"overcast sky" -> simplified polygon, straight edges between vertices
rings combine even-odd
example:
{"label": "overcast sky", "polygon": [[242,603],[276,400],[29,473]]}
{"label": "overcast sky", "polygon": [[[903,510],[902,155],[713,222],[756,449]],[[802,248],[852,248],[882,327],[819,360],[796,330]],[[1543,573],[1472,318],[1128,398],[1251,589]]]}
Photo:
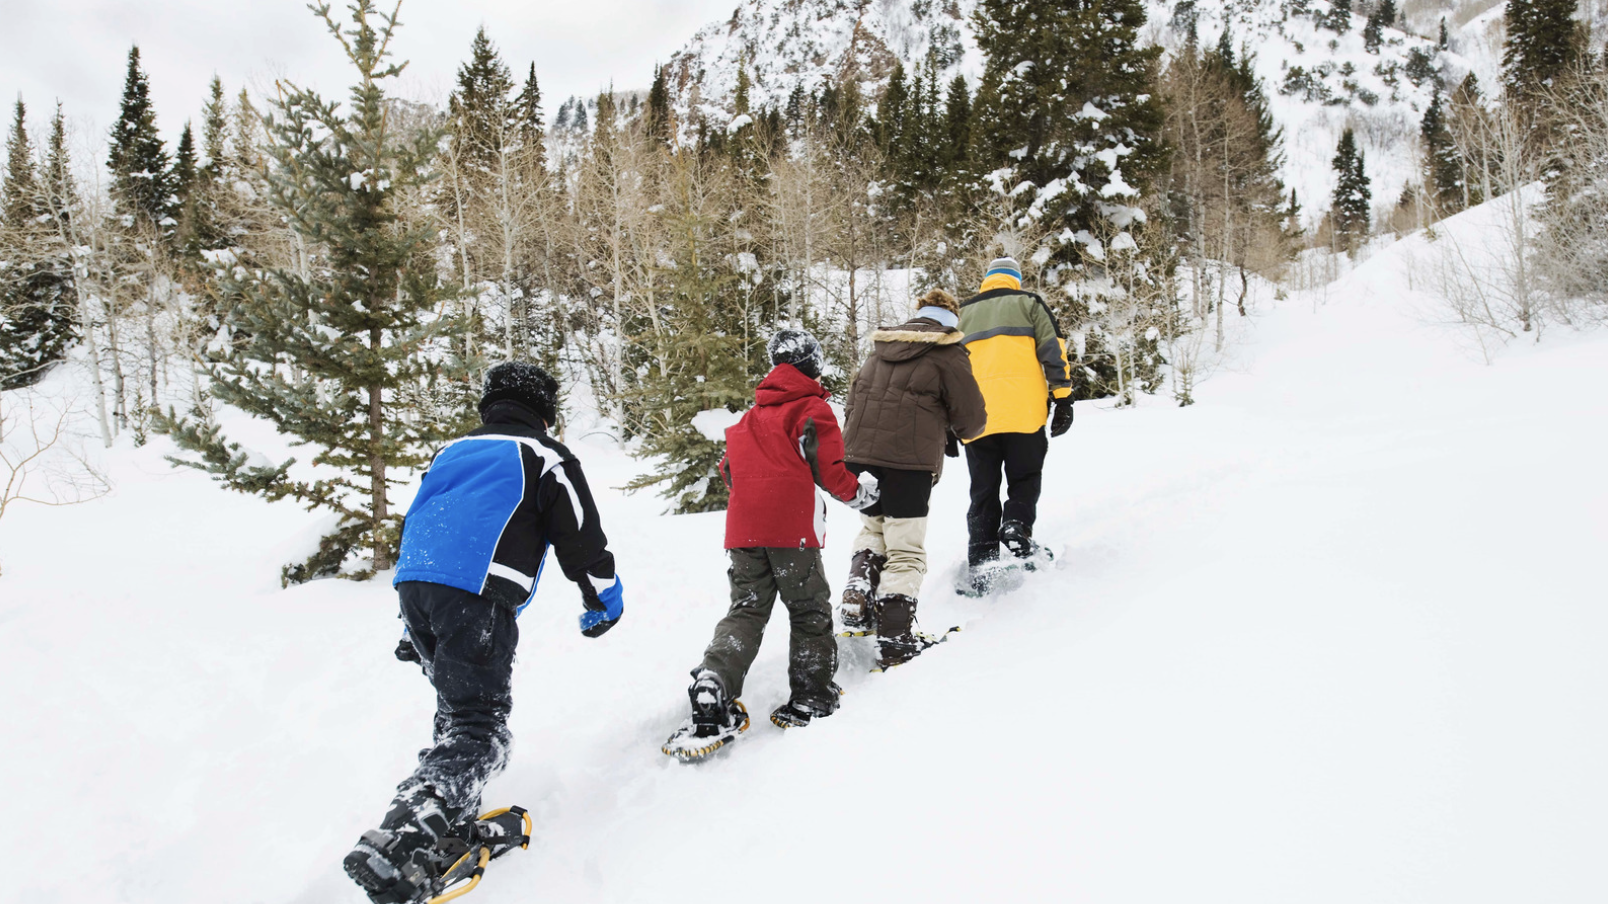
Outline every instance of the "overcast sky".
{"label": "overcast sky", "polygon": [[[81,140],[103,138],[117,115],[130,45],[139,44],[161,127],[171,146],[188,118],[198,124],[209,81],[216,72],[232,99],[244,83],[257,97],[280,76],[315,85],[329,97],[344,99],[352,71],[338,45],[302,0],[0,0],[0,91],[8,130],[13,100],[21,94],[37,137],[58,98]],[[612,81],[618,88],[647,88],[655,61],[664,61],[702,26],[729,17],[741,0],[403,0],[395,52],[410,63],[398,85],[398,93],[419,100],[444,101],[477,28],[483,25],[519,79],[534,61],[549,118],[571,94],[594,95]],[[389,11],[396,0],[378,0],[377,5]],[[337,12],[348,0],[333,0]]]}

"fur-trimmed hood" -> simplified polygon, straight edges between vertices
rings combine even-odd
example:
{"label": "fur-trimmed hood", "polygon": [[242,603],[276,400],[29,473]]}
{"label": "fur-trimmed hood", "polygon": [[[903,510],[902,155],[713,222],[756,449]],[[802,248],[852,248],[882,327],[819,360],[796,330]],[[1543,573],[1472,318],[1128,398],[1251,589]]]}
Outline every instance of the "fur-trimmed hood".
{"label": "fur-trimmed hood", "polygon": [[951,329],[930,318],[918,317],[898,326],[878,328],[872,335],[875,356],[891,362],[906,361],[924,354],[936,347],[961,344],[965,335],[957,329]]}

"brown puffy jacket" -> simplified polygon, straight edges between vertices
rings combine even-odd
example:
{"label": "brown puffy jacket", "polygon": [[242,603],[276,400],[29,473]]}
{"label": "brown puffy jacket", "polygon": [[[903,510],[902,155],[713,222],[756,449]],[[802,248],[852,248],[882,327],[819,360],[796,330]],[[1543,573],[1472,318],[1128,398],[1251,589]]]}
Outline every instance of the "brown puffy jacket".
{"label": "brown puffy jacket", "polygon": [[847,462],[911,470],[941,472],[948,433],[968,441],[982,432],[987,421],[984,400],[970,369],[969,353],[962,344],[964,334],[923,316],[896,327],[878,329],[872,336],[874,347],[853,382],[847,406],[845,434]]}

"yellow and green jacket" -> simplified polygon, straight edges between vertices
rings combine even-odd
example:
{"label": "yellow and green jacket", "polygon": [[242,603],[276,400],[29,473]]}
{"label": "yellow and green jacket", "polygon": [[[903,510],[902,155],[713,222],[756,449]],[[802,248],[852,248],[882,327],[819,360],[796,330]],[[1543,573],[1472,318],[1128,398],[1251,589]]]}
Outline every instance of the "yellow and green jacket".
{"label": "yellow and green jacket", "polygon": [[993,277],[983,284],[982,293],[961,303],[960,322],[973,373],[986,402],[987,424],[981,436],[1002,433],[1034,433],[1046,425],[1050,398],[1068,398],[1072,390],[1066,347],[1057,323],[1042,297],[1013,285],[1016,280]]}

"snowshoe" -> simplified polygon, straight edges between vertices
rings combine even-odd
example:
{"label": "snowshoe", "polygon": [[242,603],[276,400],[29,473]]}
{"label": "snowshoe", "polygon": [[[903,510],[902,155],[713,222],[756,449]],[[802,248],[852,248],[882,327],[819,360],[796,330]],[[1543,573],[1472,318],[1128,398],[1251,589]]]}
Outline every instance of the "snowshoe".
{"label": "snowshoe", "polygon": [[344,870],[369,896],[375,904],[406,904],[433,898],[438,880],[468,850],[473,828],[462,821],[460,812],[450,807],[430,785],[419,785],[398,795],[378,829],[365,832],[343,862]]}
{"label": "snowshoe", "polygon": [[778,727],[784,729],[807,726],[812,720],[829,716],[839,708],[839,699],[844,693],[841,687],[834,683],[829,687],[832,696],[829,708],[823,709],[816,704],[790,700],[772,712],[770,718],[772,723]]}
{"label": "snowshoe", "polygon": [[877,662],[872,668],[871,672],[885,672],[908,662],[926,650],[946,641],[951,635],[957,633],[962,629],[958,626],[954,626],[939,635],[932,635],[916,630],[905,636],[890,638],[879,638],[879,656]]}
{"label": "snowshoe", "polygon": [[514,806],[491,811],[439,842],[433,852],[417,846],[393,876],[386,869],[397,866],[388,855],[408,846],[395,841],[412,833],[384,829],[368,832],[344,861],[346,870],[376,904],[442,904],[468,893],[478,885],[489,862],[516,848],[529,848],[532,822],[525,808]]}
{"label": "snowshoe", "polygon": [[692,706],[692,715],[670,737],[661,748],[662,752],[685,762],[695,761],[711,755],[749,728],[750,721],[746,708],[740,701],[728,699],[723,683],[711,670],[699,669],[693,672],[694,682],[689,688],[689,696]]}

